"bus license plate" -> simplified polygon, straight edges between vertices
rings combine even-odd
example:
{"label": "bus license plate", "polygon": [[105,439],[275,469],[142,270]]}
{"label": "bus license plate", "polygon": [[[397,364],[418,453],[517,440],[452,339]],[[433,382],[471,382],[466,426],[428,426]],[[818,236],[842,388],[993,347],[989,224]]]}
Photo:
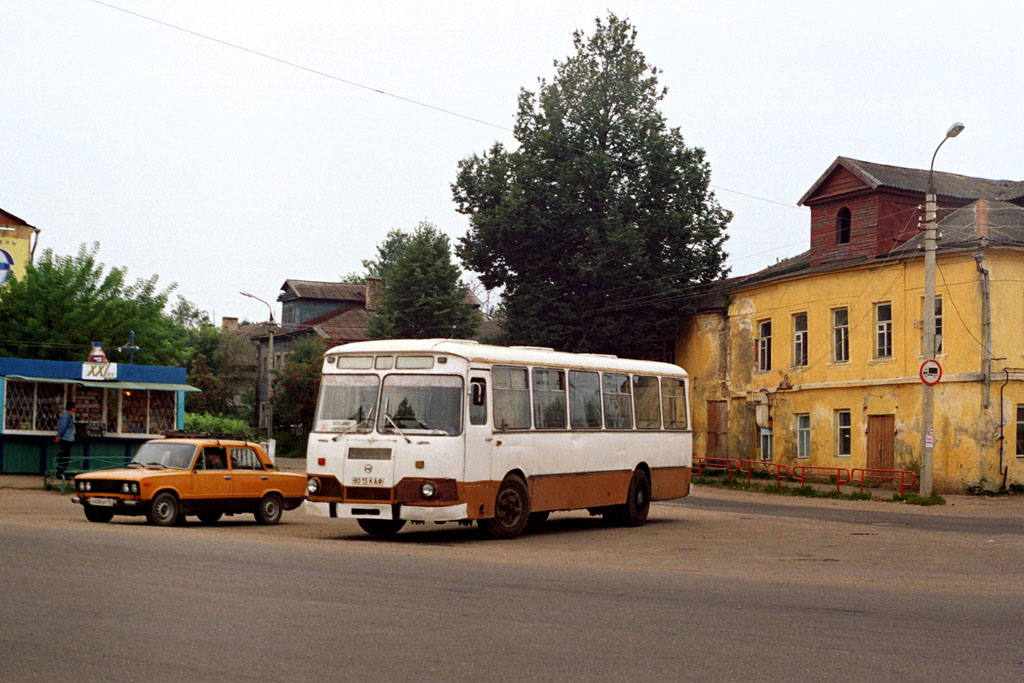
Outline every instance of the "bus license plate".
{"label": "bus license plate", "polygon": [[384,486],[384,479],[377,477],[352,477],[352,486]]}
{"label": "bus license plate", "polygon": [[113,507],[116,501],[114,499],[106,498],[88,498],[88,503],[93,506],[109,507]]}

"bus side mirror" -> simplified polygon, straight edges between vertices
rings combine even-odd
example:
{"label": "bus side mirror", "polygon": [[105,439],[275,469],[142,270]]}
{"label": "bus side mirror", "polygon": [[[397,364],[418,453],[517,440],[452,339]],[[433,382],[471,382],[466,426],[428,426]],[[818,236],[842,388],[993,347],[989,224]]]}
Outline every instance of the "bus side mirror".
{"label": "bus side mirror", "polygon": [[485,384],[478,382],[471,383],[472,404],[475,406],[483,406],[485,403]]}

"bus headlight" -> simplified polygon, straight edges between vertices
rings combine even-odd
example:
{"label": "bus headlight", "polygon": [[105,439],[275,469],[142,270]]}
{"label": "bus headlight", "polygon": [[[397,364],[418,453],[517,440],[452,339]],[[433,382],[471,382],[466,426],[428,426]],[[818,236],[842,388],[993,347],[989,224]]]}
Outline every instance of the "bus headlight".
{"label": "bus headlight", "polygon": [[434,483],[430,482],[424,482],[421,487],[421,492],[424,498],[433,498],[436,493],[436,487]]}
{"label": "bus headlight", "polygon": [[314,477],[310,477],[307,481],[307,489],[308,493],[312,495],[317,493],[320,488],[320,484],[319,479]]}

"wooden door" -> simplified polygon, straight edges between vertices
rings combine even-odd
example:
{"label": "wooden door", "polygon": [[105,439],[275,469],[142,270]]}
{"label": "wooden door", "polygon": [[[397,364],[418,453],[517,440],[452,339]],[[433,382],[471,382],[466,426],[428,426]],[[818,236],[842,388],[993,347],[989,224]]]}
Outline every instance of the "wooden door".
{"label": "wooden door", "polygon": [[894,446],[895,428],[894,415],[869,415],[868,420],[867,467],[874,469],[894,469]]}
{"label": "wooden door", "polygon": [[728,438],[727,434],[728,420],[728,405],[726,401],[707,401],[706,446],[705,458],[728,458]]}

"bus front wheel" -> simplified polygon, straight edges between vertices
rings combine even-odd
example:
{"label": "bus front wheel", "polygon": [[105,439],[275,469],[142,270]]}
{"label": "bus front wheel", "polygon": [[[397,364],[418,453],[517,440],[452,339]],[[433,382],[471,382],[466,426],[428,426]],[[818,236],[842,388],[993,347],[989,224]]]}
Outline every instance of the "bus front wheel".
{"label": "bus front wheel", "polygon": [[639,527],[645,523],[648,515],[651,497],[651,485],[649,475],[643,469],[637,469],[632,476],[627,493],[627,498],[624,504],[611,507],[606,509],[603,514],[608,521],[625,526]]}
{"label": "bus front wheel", "polygon": [[495,502],[494,517],[479,521],[480,527],[488,536],[498,539],[510,539],[518,536],[525,530],[530,518],[530,508],[529,493],[525,482],[518,475],[510,475],[503,480],[499,488]]}

